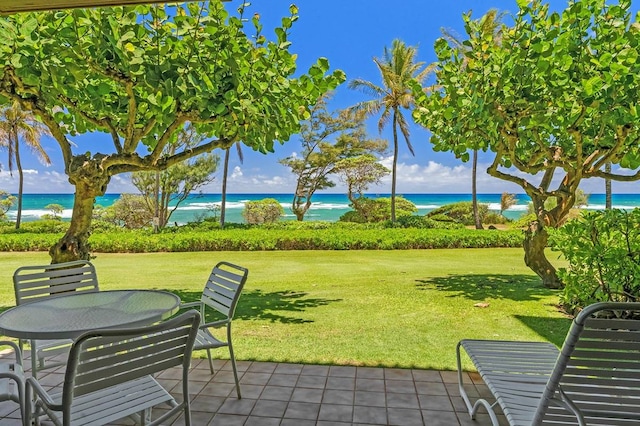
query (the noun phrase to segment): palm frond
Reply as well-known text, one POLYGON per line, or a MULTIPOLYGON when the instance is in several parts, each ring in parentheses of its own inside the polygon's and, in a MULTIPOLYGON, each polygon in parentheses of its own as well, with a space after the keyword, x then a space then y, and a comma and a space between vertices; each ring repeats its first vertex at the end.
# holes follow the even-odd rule
POLYGON ((398 110, 397 113, 396 120, 400 128, 402 134, 405 140, 407 147, 412 155, 412 156, 416 156, 410 140, 410 129, 408 123, 405 118, 401 111, 398 110))

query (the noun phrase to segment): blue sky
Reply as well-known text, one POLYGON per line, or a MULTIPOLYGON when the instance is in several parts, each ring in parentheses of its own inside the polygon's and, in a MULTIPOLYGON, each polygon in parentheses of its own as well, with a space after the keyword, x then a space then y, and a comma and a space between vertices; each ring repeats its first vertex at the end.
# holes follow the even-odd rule
MULTIPOLYGON (((299 0, 297 4, 300 18, 294 25, 291 37, 292 51, 298 54, 298 70, 304 71, 320 56, 329 58, 332 69, 341 69, 347 74, 347 80, 361 78, 380 84, 380 77, 372 58, 381 56, 384 48, 396 38, 418 48, 418 60, 428 63, 435 61, 433 44, 441 34, 442 27, 464 36, 462 14, 470 10, 477 19, 492 8, 511 13, 517 10, 516 0, 456 0, 443 2, 428 0, 401 0, 394 2, 387 0, 299 0)), ((470 163, 462 163, 449 153, 434 152, 431 148, 428 131, 414 124, 411 128, 411 139, 416 155, 411 157, 402 139, 398 163, 398 193, 470 193, 470 163)), ((245 147, 243 165, 234 153, 231 158, 228 193, 292 193, 295 187, 295 180, 287 168, 279 164, 278 160, 300 151, 299 138, 295 134, 287 143, 275 146, 275 153, 264 155, 245 147)), ((30 152, 24 150, 25 193, 73 193, 73 187, 67 182, 59 147, 53 139, 46 139, 41 142, 54 163, 48 167, 42 166, 30 152)), ((250 14, 257 13, 261 15, 266 35, 272 34, 271 30, 287 12, 292 0, 254 0, 249 9, 250 14)), ((523 192, 519 187, 489 176, 484 171, 492 157, 483 154, 479 162, 478 193, 523 192)), ((104 142, 109 139, 100 133, 69 138, 77 145, 76 152, 112 152, 113 147, 104 142)), ((330 105, 331 109, 345 108, 367 98, 362 93, 349 89, 346 83, 337 89, 330 105)), ((0 190, 17 192, 17 175, 11 177, 6 169, 7 160, 5 151, 0 151, 0 190)), ((113 176, 107 193, 137 192, 126 175, 113 176)), ((602 180, 585 181, 583 188, 588 193, 604 193, 604 184, 602 180)), ((613 182, 613 192, 639 192, 637 183, 624 184, 613 182)), ((373 193, 390 193, 390 175, 379 186, 369 189, 373 193)), ((221 172, 213 183, 204 188, 203 192, 220 193, 221 172)), ((566 8, 566 0, 550 0, 551 9, 558 10, 566 8)), ((372 137, 377 137, 377 118, 369 120, 368 129, 372 137)), ((337 180, 337 186, 328 192, 344 193, 344 186, 337 180)), ((390 168, 392 157, 383 157, 379 160, 390 168)), ((380 136, 391 141, 390 128, 380 136)), ((235 0, 228 5, 235 7, 239 2, 235 0)))

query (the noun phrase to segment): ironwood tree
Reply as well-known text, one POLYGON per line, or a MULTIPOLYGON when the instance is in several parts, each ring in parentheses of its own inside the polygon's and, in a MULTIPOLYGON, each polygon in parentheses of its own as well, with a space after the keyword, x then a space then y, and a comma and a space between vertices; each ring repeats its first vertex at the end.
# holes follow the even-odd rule
POLYGON ((386 141, 379 139, 370 139, 367 134, 364 121, 366 116, 362 114, 355 114, 345 111, 330 112, 327 108, 328 93, 315 104, 311 111, 310 118, 302 123, 300 138, 303 151, 280 160, 280 163, 290 168, 296 179, 296 187, 292 204, 292 210, 298 221, 303 221, 305 215, 311 206, 313 195, 320 190, 334 187, 335 183, 332 179, 341 169, 338 165, 342 160, 385 151, 387 147, 386 141))
MULTIPOLYGON (((218 169, 219 157, 213 153, 204 153, 195 157, 173 165, 162 171, 155 171, 134 172, 131 177, 132 182, 145 199, 148 210, 154 216, 154 227, 156 231, 165 228, 172 215, 185 200, 195 191, 214 180, 213 173, 218 169)), ((188 125, 179 132, 176 143, 167 147, 165 155, 171 156, 178 150, 188 149, 203 142, 206 137, 196 131, 193 126, 188 125)))
POLYGON ((640 100, 640 25, 630 17, 631 0, 610 4, 604 0, 570 1, 565 11, 550 13, 548 5, 538 1, 518 0, 519 10, 511 27, 502 27, 502 43, 492 42, 493 34, 482 33, 481 22, 466 14, 463 18, 468 39, 462 52, 442 38, 434 44, 438 58, 437 81, 440 90, 425 93, 419 84, 413 84, 417 95, 414 119, 432 132, 431 141, 435 150, 452 152, 461 159, 471 149, 480 149, 493 153, 493 160, 487 170, 490 175, 519 185, 531 199, 536 217, 525 232, 525 263, 540 276, 545 286, 555 288, 563 286, 554 268, 543 253, 548 241, 548 228, 561 226, 574 205, 579 184, 584 179, 595 177, 621 181, 640 180, 640 131, 637 106, 640 100), (617 172, 607 171, 607 162, 624 167, 617 172), (555 203, 544 203, 553 198, 555 203))
POLYGON ((104 194, 112 176, 127 172, 160 170, 216 148, 226 149, 239 141, 260 152, 272 152, 275 141, 284 142, 299 129, 300 121, 309 118, 309 108, 321 95, 344 81, 344 73, 338 70, 328 75, 329 61, 322 57, 304 73, 296 72, 296 55, 290 51, 289 33, 299 14, 294 5, 270 38, 264 35, 259 13, 245 19, 247 3, 242 3, 237 12, 229 13, 220 0, 193 2, 169 6, 157 5, 85 9, 17 14, 0 17, 0 105, 13 99, 39 117, 50 130, 60 147, 69 181, 76 188, 71 222, 67 232, 50 250, 53 263, 90 257, 88 239, 95 197, 104 194), (87 132, 106 132, 113 144, 113 152, 76 152, 68 137, 87 132), (208 137, 201 144, 167 155, 165 147, 176 142, 176 135, 188 122, 208 137))

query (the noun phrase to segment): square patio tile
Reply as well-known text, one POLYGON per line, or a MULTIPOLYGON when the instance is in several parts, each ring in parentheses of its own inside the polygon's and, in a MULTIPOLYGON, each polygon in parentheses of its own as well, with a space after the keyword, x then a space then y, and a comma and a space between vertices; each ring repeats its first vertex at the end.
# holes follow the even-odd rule
POLYGON ((371 367, 357 367, 356 377, 359 379, 384 379, 384 369, 371 367))
POLYGON ((293 393, 294 387, 272 386, 267 385, 264 389, 261 395, 261 399, 272 400, 289 401, 293 393))
POLYGON ((353 417, 353 413, 354 407, 350 405, 322 404, 320 408, 318 419, 321 420, 330 421, 351 422, 353 417))
POLYGON ((297 419, 316 420, 318 416, 320 404, 300 402, 290 402, 285 413, 284 418, 297 419))
POLYGON ((359 406, 380 407, 386 407, 386 396, 384 392, 355 391, 355 400, 354 404, 359 406))
POLYGON ((284 415, 287 408, 287 401, 262 400, 258 400, 251 412, 251 417, 277 417, 281 419, 284 415))
POLYGON ((299 387, 294 389, 293 394, 291 398, 291 401, 301 402, 318 403, 322 402, 323 393, 323 389, 299 388, 299 387))
POLYGON ((353 418, 353 422, 356 423, 376 424, 387 425, 387 413, 386 408, 380 407, 374 407, 354 406, 353 418))
MULTIPOLYGON (((419 410, 415 409, 397 408, 388 408, 387 412, 389 425, 416 426, 421 426, 424 424, 423 421, 422 414, 419 410)), ((431 420, 430 418, 428 424, 431 425, 431 420)))
POLYGON ((346 390, 326 389, 323 394, 322 403, 330 404, 349 405, 354 405, 354 392, 350 390, 346 390))
POLYGON ((355 377, 356 375, 357 368, 356 367, 348 366, 330 366, 329 371, 329 376, 342 377, 355 377))
POLYGON ((389 393, 386 393, 386 406, 396 408, 404 408, 419 409, 420 405, 416 394, 389 393))
POLYGON ((280 363, 276 368, 274 372, 274 373, 279 374, 293 374, 298 375, 301 373, 303 366, 304 365, 300 364, 280 363))

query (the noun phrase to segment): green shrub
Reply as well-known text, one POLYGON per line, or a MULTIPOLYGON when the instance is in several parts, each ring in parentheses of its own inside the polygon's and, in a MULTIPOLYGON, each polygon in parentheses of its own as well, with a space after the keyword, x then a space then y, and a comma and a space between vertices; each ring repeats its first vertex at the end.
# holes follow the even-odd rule
POLYGON ((15 223, 7 223, 8 227, 3 223, 0 227, 0 234, 12 234, 33 233, 37 234, 58 233, 65 233, 69 226, 69 222, 65 222, 58 220, 43 219, 41 220, 26 222, 22 222, 20 229, 15 229, 15 223))
MULTIPOLYGON (((356 210, 348 212, 342 215, 339 220, 344 222, 365 223, 371 223, 380 222, 391 219, 391 198, 373 198, 361 197, 358 201, 356 210)), ((419 210, 411 201, 397 195, 395 207, 396 219, 402 216, 411 215, 419 210)))
POLYGON ((488 224, 505 224, 511 222, 511 220, 498 213, 492 212, 488 212, 485 216, 483 222, 483 223, 488 224))
POLYGON ((432 212, 431 212, 425 216, 427 217, 427 218, 434 221, 441 222, 457 223, 456 220, 451 217, 444 214, 432 214, 432 212))
MULTIPOLYGON (((475 225, 472 202, 459 202, 442 206, 428 213, 426 217, 430 218, 442 215, 446 216, 453 220, 466 226, 475 225)), ((488 212, 488 204, 478 203, 478 212, 481 222, 485 224, 485 218, 488 212)))
POLYGON ((122 194, 112 205, 97 212, 101 220, 119 226, 129 229, 138 229, 151 226, 154 216, 152 209, 148 206, 144 196, 135 194, 122 194))
POLYGON ((356 211, 353 210, 345 212, 343 215, 340 216, 339 220, 340 222, 361 223, 366 223, 367 221, 365 217, 360 213, 356 211))
POLYGON ((520 229, 528 228, 531 223, 536 221, 536 215, 532 213, 527 213, 511 223, 511 227, 515 229, 517 228, 520 229))
MULTIPOLYGON (((380 250, 403 249, 508 247, 521 247, 523 239, 522 231, 503 231, 497 232, 459 229, 384 228, 382 224, 367 224, 335 223, 323 228, 313 229, 311 222, 308 227, 295 222, 281 228, 268 226, 252 226, 246 225, 242 228, 229 228, 207 231, 185 227, 172 227, 155 234, 150 230, 132 230, 120 229, 116 231, 94 232, 89 239, 93 253, 158 252, 268 250, 380 250)), ((19 233, 21 234, 0 234, 0 251, 25 251, 29 250, 46 251, 64 234, 19 233)))
POLYGON ((450 221, 438 221, 424 216, 408 215, 398 217, 395 224, 390 221, 384 221, 384 227, 389 228, 391 227, 404 228, 433 229, 450 229, 463 228, 463 225, 450 221))
POLYGON ((255 224, 272 223, 278 221, 284 214, 284 210, 278 201, 272 198, 267 198, 260 200, 246 202, 242 214, 248 224, 255 224))
POLYGON ((569 263, 569 267, 560 269, 557 273, 565 285, 561 298, 561 303, 567 311, 573 313, 590 304, 600 301, 640 301, 640 208, 629 212, 618 210, 609 210, 586 213, 579 218, 567 223, 559 229, 550 231, 550 245, 553 250, 560 251, 569 263))

